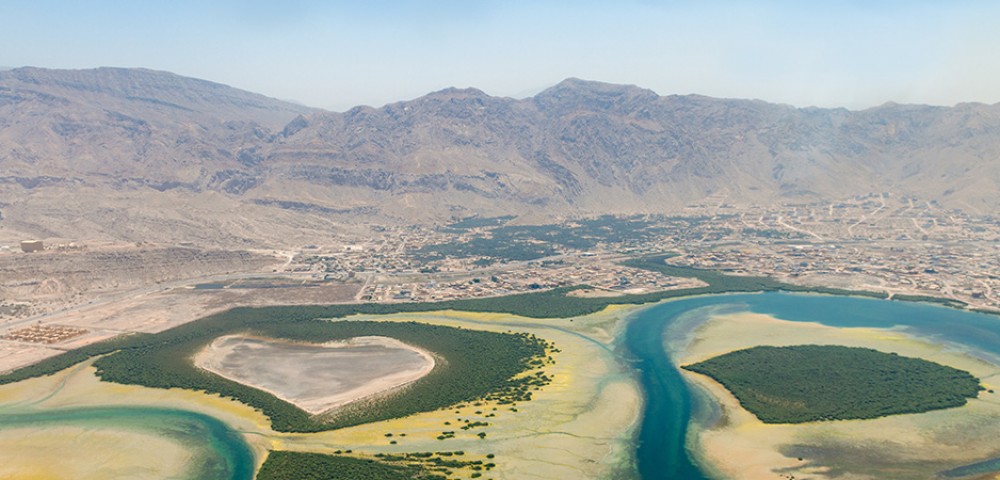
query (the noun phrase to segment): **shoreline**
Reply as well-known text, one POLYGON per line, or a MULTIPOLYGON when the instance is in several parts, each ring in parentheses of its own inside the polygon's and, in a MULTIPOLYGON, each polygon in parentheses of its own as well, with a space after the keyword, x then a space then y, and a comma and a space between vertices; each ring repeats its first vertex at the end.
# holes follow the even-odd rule
POLYGON ((274 432, 264 414, 238 401, 196 391, 173 388, 167 390, 99 381, 91 364, 78 364, 54 374, 0 386, 0 401, 4 406, 29 405, 38 410, 99 406, 103 407, 166 406, 198 412, 217 418, 238 432, 251 447, 257 469, 271 450, 331 453, 337 450, 350 450, 366 459, 374 455, 421 451, 465 451, 468 457, 486 459, 486 454, 496 454, 496 466, 490 473, 492 478, 514 480, 533 475, 548 478, 576 478, 631 477, 633 438, 642 410, 642 396, 629 372, 621 368, 616 355, 608 348, 623 310, 575 318, 573 324, 566 320, 534 319, 502 314, 439 312, 351 317, 347 321, 371 318, 393 322, 421 321, 425 323, 499 332, 524 331, 553 341, 561 351, 552 353, 557 362, 544 369, 553 379, 549 385, 534 393, 532 400, 514 405, 470 404, 325 432, 296 434, 274 432), (489 424, 467 431, 444 424, 456 425, 456 418, 489 424), (436 437, 449 428, 458 431, 454 438, 439 441, 436 437), (489 434, 484 440, 476 435, 481 432, 489 434))
MULTIPOLYGON (((558 318, 563 319, 595 315, 613 308, 646 309, 667 302, 707 296, 780 292, 792 294, 811 294, 844 297, 871 298, 944 307, 952 310, 1000 317, 1000 310, 972 309, 957 305, 948 298, 859 290, 850 290, 819 286, 800 286, 765 277, 731 275, 718 271, 661 263, 648 264, 644 262, 670 256, 655 255, 634 258, 630 261, 644 264, 635 267, 654 271, 669 270, 675 276, 700 279, 709 286, 660 291, 637 295, 630 294, 614 297, 580 297, 568 294, 585 287, 560 287, 535 293, 521 293, 491 297, 431 302, 367 304, 353 302, 326 304, 279 304, 267 305, 237 304, 229 307, 204 310, 197 317, 171 324, 169 328, 174 328, 202 320, 208 317, 224 315, 236 309, 249 309, 254 310, 290 307, 303 307, 321 309, 325 307, 346 309, 346 314, 338 314, 329 318, 344 318, 357 315, 371 315, 365 312, 372 305, 385 305, 390 310, 383 315, 453 311, 476 313, 495 313, 499 315, 512 315, 530 319, 558 318), (583 311, 549 317, 537 317, 512 300, 534 296, 540 297, 549 296, 557 292, 563 292, 566 299, 584 302, 597 301, 604 304, 598 307, 577 305, 583 311), (752 288, 730 286, 714 287, 712 283, 704 279, 704 275, 734 280, 762 279, 773 285, 752 288)), ((9 378, 21 379, 53 373, 66 367, 63 357, 122 338, 128 334, 113 337, 68 350, 60 350, 5 369, 0 364, 0 385, 9 382, 9 378), (25 378, 23 370, 35 371, 25 378)), ((76 324, 71 321, 63 323, 76 324)))
MULTIPOLYGON (((682 370, 690 388, 697 388, 722 410, 721 418, 710 425, 691 421, 687 440, 688 447, 704 469, 732 478, 772 478, 780 472, 832 479, 830 472, 841 452, 853 449, 852 445, 867 444, 872 452, 882 452, 885 465, 858 465, 852 466, 857 470, 881 471, 894 461, 923 459, 927 463, 923 472, 932 477, 939 472, 938 466, 974 463, 992 455, 993 449, 1000 452, 1000 442, 984 436, 953 432, 955 425, 969 424, 968 415, 1000 419, 1000 407, 980 399, 971 399, 965 406, 916 414, 902 414, 867 420, 851 420, 794 424, 765 424, 743 408, 731 392, 710 377, 682 370), (815 458, 796 456, 793 452, 809 448, 824 453, 815 458), (926 435, 931 432, 941 436, 935 441, 928 441, 926 435), (938 443, 949 443, 948 437, 955 447, 943 448, 938 443)), ((753 313, 738 313, 716 316, 698 328, 697 340, 677 355, 677 365, 694 363, 720 354, 754 345, 831 344, 867 347, 930 360, 970 371, 980 379, 996 374, 1000 368, 975 357, 894 329, 841 328, 806 322, 793 322, 753 313)))
POLYGON ((556 362, 545 369, 553 382, 534 393, 532 400, 514 405, 466 404, 391 420, 309 435, 282 434, 284 448, 299 451, 323 451, 335 445, 356 445, 354 451, 392 453, 459 449, 469 454, 496 454, 497 465, 490 473, 491 478, 515 480, 523 478, 626 478, 633 475, 633 438, 641 417, 642 395, 630 372, 622 369, 608 342, 597 341, 585 332, 607 333, 603 329, 621 321, 621 310, 576 317, 573 323, 560 319, 534 319, 505 314, 447 311, 352 317, 348 320, 417 321, 440 325, 504 332, 512 329, 531 333, 551 341, 560 351, 553 354, 556 362), (466 432, 453 426, 464 420, 487 422, 488 426, 466 432), (443 430, 457 429, 456 438, 436 440, 443 430), (393 433, 398 445, 389 445, 386 432, 393 433), (481 431, 488 434, 484 441, 475 436, 481 431))
POLYGON ((432 353, 390 337, 374 336, 363 336, 344 340, 321 343, 296 342, 253 335, 233 334, 216 338, 190 359, 196 367, 240 384, 266 392, 303 410, 312 415, 330 414, 342 407, 391 394, 430 374, 439 364, 432 353), (233 353, 232 349, 225 349, 220 343, 250 339, 273 344, 300 345, 333 350, 347 348, 362 345, 374 345, 405 349, 418 354, 425 361, 420 369, 407 375, 400 375, 387 381, 385 376, 369 380, 366 385, 342 392, 332 393, 305 401, 275 389, 256 384, 224 370, 220 365, 226 356, 233 353))
MULTIPOLYGON (((239 437, 251 455, 254 470, 263 463, 270 443, 260 434, 266 432, 269 422, 260 413, 234 400, 183 389, 153 389, 132 385, 115 384, 99 381, 92 359, 49 376, 39 377, 16 383, 0 386, 0 411, 12 415, 39 415, 49 411, 63 414, 79 411, 100 410, 105 411, 142 409, 147 408, 209 417, 234 432, 242 433, 239 437)), ((96 444, 115 445, 125 449, 132 449, 142 465, 155 465, 160 455, 173 451, 193 451, 203 458, 216 448, 209 445, 178 444, 176 440, 152 430, 138 430, 101 420, 88 419, 79 435, 46 434, 78 428, 72 423, 57 425, 26 426, 29 432, 47 440, 47 448, 36 450, 33 464, 58 465, 61 479, 67 471, 82 472, 78 478, 109 478, 98 471, 93 475, 85 475, 95 461, 107 463, 107 468, 116 468, 130 463, 131 456, 110 456, 100 461, 102 452, 115 452, 98 448, 93 456, 85 453, 96 444), (122 438, 145 438, 142 442, 123 442, 122 438), (162 445, 165 450, 149 449, 145 445, 162 445)), ((12 478, 22 478, 32 471, 32 465, 20 465, 28 470, 11 473, 12 478)), ((14 468, 17 461, 5 461, 6 466, 14 468)), ((4 441, 4 429, 0 429, 0 444, 4 441)), ((21 437, 16 435, 12 440, 18 446, 21 437)), ((0 448, 0 457, 4 456, 6 449, 0 448)))
MULTIPOLYGON (((611 353, 621 367, 621 359, 612 350, 619 347, 631 317, 647 309, 667 303, 702 297, 766 293, 762 290, 758 292, 701 293, 696 295, 666 298, 655 302, 641 304, 621 303, 607 305, 599 312, 570 319, 521 317, 506 313, 480 313, 464 311, 430 311, 415 313, 401 313, 382 315, 355 314, 342 318, 347 321, 362 318, 392 319, 399 322, 409 319, 452 325, 476 325, 472 328, 503 331, 510 327, 516 327, 525 331, 532 331, 543 336, 548 336, 547 332, 562 332, 569 335, 585 338, 597 345, 602 345, 606 353, 611 353)), ((634 417, 626 428, 630 435, 617 435, 615 451, 596 456, 603 459, 614 458, 616 464, 623 465, 634 457, 634 447, 646 406, 645 395, 639 390, 636 398, 629 398, 631 412, 634 417), (627 436, 625 443, 632 445, 631 450, 621 448, 622 440, 627 436)), ((637 387, 634 371, 618 372, 629 379, 625 381, 611 379, 595 389, 606 389, 610 386, 629 389, 635 395, 637 387)), ((384 450, 378 446, 386 443, 384 438, 373 437, 366 434, 361 444, 373 448, 373 452, 386 451, 391 452, 408 451, 400 448, 384 450)), ((802 292, 794 291, 787 294, 843 297, 843 294, 824 292, 802 292)), ((381 428, 386 422, 371 424, 349 428, 362 430, 367 427, 381 428)), ((929 306, 946 307, 950 310, 969 312, 969 310, 916 301, 929 306)), ((699 431, 699 426, 692 422, 688 434, 689 438, 699 431)), ((691 448, 693 457, 701 461, 699 448, 691 448)), ((290 438, 279 434, 278 446, 290 438)), ((526 450, 520 450, 525 455, 531 456, 526 450)), ((848 295, 866 298, 864 295, 848 295)), ((710 462, 704 462, 706 470, 710 462)), ((629 423, 619 419, 620 424, 629 423)), ((804 322, 789 322, 797 325, 804 322)), ((462 443, 471 448, 475 446, 462 443)), ((907 304, 913 301, 904 300, 907 304)))

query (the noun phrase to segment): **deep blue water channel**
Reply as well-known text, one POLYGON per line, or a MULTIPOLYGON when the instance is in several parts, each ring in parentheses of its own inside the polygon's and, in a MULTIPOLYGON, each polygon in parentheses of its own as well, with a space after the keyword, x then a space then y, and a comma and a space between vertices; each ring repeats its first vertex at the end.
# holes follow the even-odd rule
MULTIPOLYGON (((639 373, 641 383, 645 391, 646 405, 638 440, 637 454, 638 470, 643 480, 679 479, 696 480, 709 478, 688 453, 685 442, 688 424, 697 405, 688 386, 670 358, 670 348, 665 345, 665 335, 684 335, 715 311, 764 313, 788 321, 813 322, 835 327, 868 327, 883 328, 900 327, 905 331, 937 342, 953 344, 994 363, 1000 363, 1000 316, 967 312, 936 305, 840 296, 776 293, 704 296, 670 301, 640 311, 632 316, 625 332, 625 345, 639 373)), ((1000 459, 994 459, 961 468, 973 467, 978 473, 1000 469, 1000 459)))

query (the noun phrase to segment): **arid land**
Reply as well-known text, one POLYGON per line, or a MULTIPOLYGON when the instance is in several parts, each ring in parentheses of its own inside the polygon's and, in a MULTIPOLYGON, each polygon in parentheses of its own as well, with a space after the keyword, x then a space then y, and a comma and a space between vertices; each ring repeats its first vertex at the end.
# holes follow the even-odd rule
MULTIPOLYGON (((674 253, 673 264, 742 275, 762 275, 797 284, 882 292, 894 298, 931 297, 954 305, 1000 313, 1000 224, 997 220, 997 106, 965 104, 950 108, 892 104, 857 112, 682 95, 665 97, 641 88, 569 79, 528 99, 495 98, 474 89, 447 89, 407 102, 340 113, 319 111, 203 81, 142 69, 51 70, 28 68, 1 72, 4 93, 0 190, 0 371, 8 371, 109 337, 164 330, 231 307, 297 304, 423 302, 508 295, 578 285, 590 287, 573 295, 596 297, 691 288, 703 283, 620 266, 620 261, 636 255, 674 253), (43 240, 42 251, 21 252, 25 240, 43 240)), ((266 419, 240 404, 192 392, 152 390, 98 383, 86 366, 0 388, 0 401, 50 408, 72 405, 175 404, 210 413, 249 435, 260 461, 268 448, 315 450, 357 445, 360 452, 461 449, 480 454, 496 447, 501 478, 573 478, 629 472, 630 437, 642 398, 611 349, 623 309, 610 309, 585 318, 551 321, 447 313, 392 317, 532 332, 559 344, 554 382, 516 412, 490 406, 471 406, 317 435, 278 435, 268 431, 266 419), (490 422, 487 441, 465 431, 452 439, 436 440, 460 418, 490 422)), ((825 465, 873 451, 894 477, 934 470, 888 447, 942 443, 940 453, 916 449, 932 464, 944 455, 986 454, 982 445, 965 448, 997 422, 983 398, 963 408, 954 433, 928 419, 931 438, 918 438, 906 415, 872 422, 902 439, 880 437, 859 426, 874 448, 849 446, 855 423, 824 425, 801 442, 820 450, 777 444, 757 472, 786 476, 837 475, 825 465)), ((724 470, 727 460, 711 457, 714 427, 734 452, 766 451, 778 436, 749 437, 740 445, 724 426, 739 420, 739 410, 730 407, 723 423, 710 425, 697 451, 724 470)), ((704 334, 703 346, 725 337, 736 343, 759 339, 758 325, 742 330, 704 334)), ((765 330, 795 342, 809 338, 798 325, 765 330)), ((889 331, 841 339, 876 345, 898 333, 889 331)), ((847 333, 824 330, 811 336, 830 339, 847 333)), ((52 453, 70 458, 70 446, 52 453)))
MULTIPOLYGON (((172 244, 135 244, 47 238, 45 251, 23 254, 9 235, 0 256, 0 371, 8 371, 109 337, 138 332, 158 332, 235 306, 436 301, 506 295, 577 285, 591 287, 573 294, 597 297, 689 288, 705 285, 697 279, 673 277, 618 265, 628 256, 675 251, 673 263, 740 274, 770 275, 788 282, 886 292, 896 295, 928 295, 967 303, 972 308, 997 310, 997 224, 988 218, 942 211, 931 204, 873 195, 839 204, 740 209, 719 203, 690 206, 681 218, 665 219, 663 234, 644 242, 603 242, 588 250, 556 245, 553 255, 526 261, 480 256, 425 258, 419 254, 430 246, 490 238, 496 232, 480 226, 456 233, 434 226, 385 226, 360 235, 304 234, 271 250, 172 244)), ((455 450, 498 457, 496 478, 560 478, 631 474, 632 437, 641 413, 641 392, 612 350, 626 307, 572 320, 532 320, 509 316, 455 313, 391 316, 472 328, 526 331, 555 342, 561 350, 553 370, 555 381, 514 412, 499 406, 471 406, 313 435, 271 433, 264 418, 239 404, 224 402, 225 408, 204 407, 204 395, 193 393, 176 403, 220 418, 251 435, 259 462, 269 448, 327 451, 352 449, 359 453, 455 450), (458 430, 464 420, 488 422, 488 429, 458 430), (437 439, 446 430, 460 432, 455 438, 437 439)), ((885 432, 910 432, 897 437, 875 435, 864 426, 848 428, 840 423, 793 431, 748 423, 747 431, 776 432, 771 435, 741 437, 714 424, 697 437, 699 457, 722 472, 736 472, 721 451, 760 459, 761 464, 748 470, 768 479, 776 475, 835 475, 830 465, 848 465, 852 472, 869 472, 842 460, 858 453, 846 439, 855 434, 883 446, 880 464, 918 478, 943 464, 991 456, 983 425, 998 424, 989 402, 978 401, 959 410, 973 414, 951 418, 947 412, 932 413, 926 424, 900 424, 907 416, 872 421, 885 432), (915 457, 889 448, 902 440, 929 463, 911 468, 915 457), (918 443, 919 431, 935 431, 933 441, 918 443), (951 446, 929 453, 937 439, 951 446), (789 435, 803 438, 800 443, 778 442, 789 435)), ((75 372, 75 379, 91 376, 85 390, 63 389, 52 401, 98 405, 122 403, 119 386, 96 382, 91 373, 75 372)), ((758 335, 751 329, 705 336, 750 341, 758 335)), ((791 325, 765 330, 779 335, 794 335, 804 327, 791 325)), ((163 392, 127 397, 141 404, 163 392)), ((739 410, 725 409, 727 422, 739 421, 739 410)), ((966 368, 990 383, 989 372, 966 368)), ((17 397, 19 402, 42 397, 17 397)))
MULTIPOLYGON (((616 239, 613 231, 633 229, 635 219, 618 222, 607 239, 596 238, 592 249, 548 237, 529 238, 524 243, 544 254, 531 260, 509 258, 489 248, 454 253, 451 248, 493 239, 503 227, 483 226, 455 229, 443 224, 413 225, 370 225, 349 230, 330 224, 325 231, 314 225, 322 216, 301 212, 308 229, 290 221, 288 238, 263 247, 252 241, 245 250, 204 237, 177 243, 122 242, 98 238, 44 237, 44 251, 21 253, 19 232, 0 225, 0 371, 9 370, 93 341, 128 332, 154 332, 235 306, 367 302, 425 302, 506 295, 577 285, 591 287, 573 295, 608 296, 704 286, 696 279, 671 277, 618 265, 621 260, 641 254, 673 252, 672 263, 740 275, 765 275, 793 284, 883 292, 894 297, 929 296, 989 311, 1000 311, 1000 254, 1000 224, 992 218, 943 209, 932 202, 880 193, 835 202, 769 206, 727 204, 725 195, 687 206, 672 217, 640 217, 638 226, 651 225, 655 232, 640 239, 616 239), (57 344, 2 339, 9 333, 34 325, 81 328, 87 333, 57 344)), ((574 219, 553 226, 553 231, 575 239, 574 219)), ((515 229, 529 218, 511 220, 515 229)))

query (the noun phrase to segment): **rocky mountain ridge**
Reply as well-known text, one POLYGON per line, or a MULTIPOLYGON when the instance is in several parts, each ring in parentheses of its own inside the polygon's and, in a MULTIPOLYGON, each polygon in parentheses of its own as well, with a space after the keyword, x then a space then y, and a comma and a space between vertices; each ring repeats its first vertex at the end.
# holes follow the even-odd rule
POLYGON ((472 215, 518 214, 545 217, 610 213, 669 213, 692 203, 765 204, 833 201, 874 192, 911 196, 976 213, 993 213, 1000 203, 1000 105, 969 104, 947 107, 889 104, 861 111, 794 107, 751 100, 718 99, 694 95, 664 97, 643 88, 569 79, 528 99, 495 98, 475 89, 445 89, 414 100, 333 113, 283 102, 210 82, 141 69, 50 70, 23 68, 0 72, 0 208, 8 227, 22 234, 69 236, 49 218, 59 209, 53 202, 76 196, 75 214, 88 216, 86 231, 123 235, 101 212, 137 212, 136 201, 149 204, 140 217, 166 219, 176 232, 219 225, 218 213, 240 208, 246 223, 232 237, 253 236, 246 231, 260 215, 309 223, 326 221, 423 222, 472 215), (214 205, 188 219, 164 204, 200 205, 209 201, 214 205))

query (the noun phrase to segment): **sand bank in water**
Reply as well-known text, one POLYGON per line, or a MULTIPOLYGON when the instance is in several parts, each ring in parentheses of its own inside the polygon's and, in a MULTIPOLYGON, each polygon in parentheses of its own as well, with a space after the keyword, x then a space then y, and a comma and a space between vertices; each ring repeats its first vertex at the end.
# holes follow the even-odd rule
MULTIPOLYGON (((243 434, 260 465, 268 450, 283 449, 329 453, 350 448, 357 454, 465 450, 467 459, 487 460, 485 454, 494 453, 496 466, 486 478, 503 479, 550 478, 629 478, 633 472, 633 440, 642 408, 641 390, 629 371, 624 370, 610 346, 622 326, 622 320, 633 308, 622 307, 575 319, 530 319, 508 315, 449 312, 352 318, 394 321, 415 321, 500 332, 515 331, 532 333, 555 343, 560 351, 551 353, 557 363, 544 367, 554 382, 534 393, 534 400, 516 405, 474 404, 328 432, 312 434, 280 434, 270 429, 270 421, 259 412, 239 402, 180 388, 167 390, 100 382, 88 362, 53 375, 0 386, 0 409, 29 409, 33 411, 94 406, 154 406, 189 410, 213 416, 243 434), (490 426, 461 431, 464 420, 488 422, 490 426), (457 432, 455 438, 440 441, 435 437, 448 430, 457 432), (488 433, 485 439, 478 438, 478 432, 488 433)), ((38 451, 31 461, 11 463, 0 478, 55 478, 38 469, 45 465, 72 465, 73 478, 86 478, 97 456, 87 455, 88 449, 81 449, 82 454, 72 458, 63 450, 56 448, 38 451)), ((129 453, 120 461, 157 464, 147 453, 129 453)), ((184 478, 175 471, 161 470, 146 478, 184 478)), ((182 465, 185 461, 170 446, 164 444, 162 451, 182 465)), ((469 478, 467 470, 456 478, 469 478)))
POLYGON ((0 430, 0 479, 30 479, 103 480, 111 478, 146 479, 173 478, 188 478, 187 467, 194 455, 189 448, 167 438, 150 433, 131 431, 124 429, 69 426, 46 428, 7 428, 0 430))
POLYGON ((277 442, 280 447, 292 450, 320 452, 348 448, 364 453, 463 450, 467 459, 482 459, 487 454, 494 454, 497 467, 483 477, 496 479, 607 478, 630 478, 633 473, 633 440, 642 408, 641 391, 629 372, 623 369, 614 353, 602 338, 611 339, 621 320, 632 309, 614 309, 575 319, 529 319, 510 315, 455 312, 352 317, 360 320, 411 321, 501 332, 512 331, 532 333, 553 342, 560 352, 552 353, 556 363, 544 368, 554 381, 535 393, 532 401, 507 406, 488 402, 416 414, 408 417, 315 434, 282 436, 277 442), (485 427, 461 430, 466 421, 490 423, 485 427), (444 431, 455 431, 455 437, 444 440, 437 439, 444 431), (480 431, 487 434, 483 440, 476 436, 480 431))
MULTIPOLYGON (((180 441, 165 430, 161 433, 154 430, 121 427, 111 422, 95 421, 76 424, 0 428, 0 478, 34 479, 119 478, 177 479, 200 478, 193 462, 205 461, 211 453, 205 444, 191 444, 186 440, 180 441), (44 445, 44 448, 31 448, 32 445, 44 445)), ((237 402, 198 392, 178 389, 166 390, 99 382, 89 361, 52 375, 0 386, 0 414, 40 413, 50 410, 85 409, 91 407, 150 407, 187 410, 212 416, 224 422, 235 430, 259 434, 245 436, 258 465, 272 444, 266 436, 268 420, 251 408, 237 402)))
MULTIPOLYGON (((771 425, 762 423, 744 409, 726 389, 708 377, 684 371, 685 376, 721 406, 721 416, 714 425, 692 425, 689 440, 697 458, 721 477, 739 479, 816 478, 864 479, 872 478, 917 479, 935 478, 938 472, 1000 455, 1000 436, 996 435, 995 426, 1000 424, 1000 396, 984 392, 963 407, 918 414, 898 415, 870 420, 819 422, 791 425, 771 425)), ((1000 367, 948 348, 893 330, 865 328, 835 328, 818 324, 784 321, 760 314, 741 313, 713 317, 696 331, 693 341, 677 357, 680 364, 690 364, 731 351, 758 345, 831 344, 864 347, 926 359, 972 372, 987 385, 1000 379, 1000 367)))

